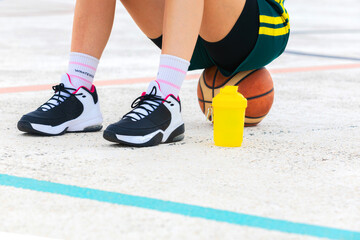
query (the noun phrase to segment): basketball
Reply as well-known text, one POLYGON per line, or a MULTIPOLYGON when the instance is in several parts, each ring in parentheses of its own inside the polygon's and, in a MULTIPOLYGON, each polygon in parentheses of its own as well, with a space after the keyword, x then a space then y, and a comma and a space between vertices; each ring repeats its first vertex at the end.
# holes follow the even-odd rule
MULTIPOLYGON (((220 92, 220 88, 230 85, 234 86, 238 86, 238 92, 242 94, 247 99, 248 103, 245 115, 245 126, 254 126, 261 122, 266 116, 270 110, 274 99, 274 91, 273 82, 269 71, 265 68, 254 70, 240 72, 230 77, 226 77, 222 75, 216 66, 204 70, 199 80, 198 85, 197 92, 199 104, 201 109, 206 116, 208 114, 208 110, 211 106, 213 97, 214 97, 220 92)), ((209 114, 208 118, 211 122, 211 117, 209 114)))

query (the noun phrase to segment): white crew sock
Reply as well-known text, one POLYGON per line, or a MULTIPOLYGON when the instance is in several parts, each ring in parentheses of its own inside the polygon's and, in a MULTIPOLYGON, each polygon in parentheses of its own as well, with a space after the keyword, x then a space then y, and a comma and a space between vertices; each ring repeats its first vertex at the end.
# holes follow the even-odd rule
POLYGON ((158 73, 156 80, 160 86, 160 90, 165 97, 172 93, 176 97, 178 96, 181 86, 186 76, 187 71, 190 64, 191 63, 183 59, 175 56, 162 54, 160 57, 160 61, 158 73))
POLYGON ((81 53, 73 52, 71 52, 69 62, 67 74, 68 73, 70 77, 70 84, 74 86, 72 87, 78 88, 82 86, 87 87, 85 88, 91 89, 94 78, 99 61, 98 59, 89 55, 81 53))

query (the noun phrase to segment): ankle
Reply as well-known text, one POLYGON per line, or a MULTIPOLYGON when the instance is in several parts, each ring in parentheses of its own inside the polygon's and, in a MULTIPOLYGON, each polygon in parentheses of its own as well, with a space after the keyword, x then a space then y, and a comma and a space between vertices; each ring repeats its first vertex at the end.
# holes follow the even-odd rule
POLYGON ((69 76, 69 80, 74 87, 77 88, 83 86, 87 87, 89 89, 91 88, 99 61, 98 59, 89 55, 81 53, 73 52, 70 53, 70 54, 68 70, 67 72, 69 76))
POLYGON ((157 81, 160 87, 160 91, 166 96, 172 94, 177 97, 181 88, 181 86, 186 76, 187 71, 190 64, 189 62, 181 58, 175 56, 169 55, 161 55, 160 60, 159 69, 156 81, 157 81))

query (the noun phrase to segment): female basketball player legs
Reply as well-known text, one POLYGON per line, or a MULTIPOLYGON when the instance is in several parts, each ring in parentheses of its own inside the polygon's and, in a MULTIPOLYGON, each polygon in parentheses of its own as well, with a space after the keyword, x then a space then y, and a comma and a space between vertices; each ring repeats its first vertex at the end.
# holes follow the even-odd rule
MULTIPOLYGON (((143 32, 162 49, 157 77, 150 84, 146 92, 134 101, 132 111, 128 113, 118 122, 110 125, 103 133, 106 140, 136 146, 149 146, 161 143, 181 140, 184 132, 184 126, 181 116, 178 94, 188 69, 199 69, 216 65, 223 74, 230 75, 243 70, 255 69, 264 66, 281 54, 286 45, 289 31, 288 16, 282 0, 126 0, 120 0, 143 32)), ((35 111, 23 116, 17 126, 22 131, 50 135, 58 135, 68 131, 100 131, 102 120, 95 87, 92 83, 99 60, 108 40, 112 27, 116 2, 115 0, 77 0, 75 12, 70 58, 68 72, 62 76, 61 84, 53 87, 55 94, 52 98, 35 111)))

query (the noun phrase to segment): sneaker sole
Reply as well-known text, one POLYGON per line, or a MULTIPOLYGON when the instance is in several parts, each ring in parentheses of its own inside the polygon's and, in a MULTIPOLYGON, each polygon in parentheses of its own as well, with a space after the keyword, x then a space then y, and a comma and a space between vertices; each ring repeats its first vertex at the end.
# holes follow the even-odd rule
POLYGON ((82 130, 78 131, 67 131, 68 129, 68 127, 67 127, 62 131, 59 133, 54 134, 54 133, 45 132, 39 131, 33 128, 30 122, 26 121, 19 121, 17 125, 17 127, 20 131, 32 134, 40 135, 45 136, 57 136, 62 135, 67 132, 94 132, 99 131, 102 129, 102 125, 97 125, 86 127, 82 130))
POLYGON ((137 143, 126 141, 125 141, 118 139, 117 134, 114 132, 109 130, 105 130, 103 134, 103 137, 107 140, 111 142, 119 143, 123 145, 131 146, 136 147, 147 147, 154 146, 158 145, 162 143, 167 143, 176 142, 180 141, 184 139, 184 135, 185 129, 184 124, 183 124, 178 127, 171 133, 166 141, 162 141, 163 137, 163 133, 161 132, 158 133, 148 141, 143 143, 137 143))

